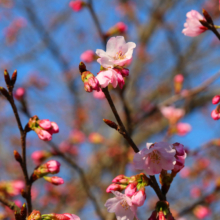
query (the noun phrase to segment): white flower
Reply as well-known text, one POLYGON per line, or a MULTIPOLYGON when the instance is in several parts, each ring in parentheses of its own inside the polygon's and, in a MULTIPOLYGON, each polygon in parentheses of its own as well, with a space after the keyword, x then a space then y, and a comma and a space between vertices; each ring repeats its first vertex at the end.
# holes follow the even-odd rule
POLYGON ((112 37, 108 40, 106 50, 106 52, 100 49, 98 49, 97 48, 96 53, 100 58, 97 60, 99 64, 106 68, 112 68, 116 66, 123 66, 129 65, 132 59, 132 56, 133 50, 136 46, 136 44, 132 42, 130 42, 126 43, 124 37, 122 36, 118 36, 116 37, 112 37))

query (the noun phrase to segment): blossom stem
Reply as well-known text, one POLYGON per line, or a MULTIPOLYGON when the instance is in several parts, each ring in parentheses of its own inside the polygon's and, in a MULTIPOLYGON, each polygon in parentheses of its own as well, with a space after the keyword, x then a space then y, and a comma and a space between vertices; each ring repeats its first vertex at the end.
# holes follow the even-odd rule
POLYGON ((106 98, 116 119, 118 123, 120 128, 118 129, 119 133, 123 135, 123 136, 128 142, 133 149, 135 153, 138 153, 139 151, 138 147, 136 145, 128 134, 124 126, 123 122, 122 122, 118 113, 115 107, 110 95, 107 87, 105 88, 102 89, 102 90, 105 95, 106 98))
POLYGON ((152 187, 156 193, 159 199, 163 201, 166 201, 166 196, 162 193, 155 177, 156 176, 152 176, 150 175, 151 182, 150 185, 152 187))
POLYGON ((15 205, 15 203, 8 200, 3 196, 0 196, 0 202, 11 209, 12 210, 16 212, 19 212, 20 214, 20 208, 19 207, 15 205))

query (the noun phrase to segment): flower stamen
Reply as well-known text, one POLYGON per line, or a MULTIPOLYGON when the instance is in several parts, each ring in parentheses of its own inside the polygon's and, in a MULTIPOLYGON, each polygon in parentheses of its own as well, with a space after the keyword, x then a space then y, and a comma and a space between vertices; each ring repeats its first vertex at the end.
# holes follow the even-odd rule
POLYGON ((161 158, 157 150, 155 150, 150 154, 150 158, 154 164, 156 162, 158 165, 160 162, 161 158))
POLYGON ((127 202, 125 201, 127 200, 124 200, 120 202, 120 204, 126 211, 129 207, 129 206, 127 202))
POLYGON ((114 57, 115 60, 121 60, 126 58, 125 54, 121 51, 118 51, 114 57))

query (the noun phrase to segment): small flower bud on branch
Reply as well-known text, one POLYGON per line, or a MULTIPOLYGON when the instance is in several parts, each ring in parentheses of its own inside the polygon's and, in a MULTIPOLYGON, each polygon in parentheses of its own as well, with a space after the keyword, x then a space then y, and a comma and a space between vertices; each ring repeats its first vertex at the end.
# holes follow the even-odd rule
POLYGON ((104 122, 110 127, 114 129, 118 130, 118 125, 114 122, 110 120, 106 119, 103 119, 104 122))
POLYGON ((14 154, 15 160, 21 164, 22 163, 22 159, 20 154, 15 150, 14 149, 14 154))

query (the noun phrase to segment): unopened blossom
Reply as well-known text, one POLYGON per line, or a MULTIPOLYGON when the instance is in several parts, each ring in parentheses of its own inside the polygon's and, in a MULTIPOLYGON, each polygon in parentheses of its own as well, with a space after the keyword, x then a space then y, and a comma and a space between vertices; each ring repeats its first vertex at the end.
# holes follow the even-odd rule
POLYGON ((185 163, 186 155, 187 157, 185 150, 184 145, 183 145, 179 143, 174 143, 173 145, 173 149, 177 150, 176 151, 175 157, 176 159, 176 163, 175 163, 173 171, 176 172, 178 172, 184 167, 185 163))
POLYGON ((133 205, 131 201, 131 198, 127 196, 126 195, 116 191, 112 191, 112 192, 115 196, 115 198, 111 198, 106 201, 105 206, 110 213, 115 213, 117 220, 133 220, 134 216, 136 216, 136 214, 137 206, 133 205))
POLYGON ((120 191, 124 190, 127 186, 127 185, 112 183, 114 184, 109 185, 106 190, 107 193, 111 193, 111 191, 120 191))
POLYGON ((94 90, 99 91, 100 89, 99 81, 97 79, 92 73, 88 71, 85 71, 81 73, 81 78, 84 83, 84 88, 86 92, 92 92, 94 90))
POLYGON ((92 132, 94 133, 90 133, 89 138, 88 136, 89 142, 96 144, 99 144, 103 142, 104 141, 104 137, 100 134, 96 132, 92 132))
POLYGON ((190 132, 191 130, 192 129, 190 124, 186 123, 177 123, 176 127, 177 131, 177 134, 181 136, 183 136, 190 132))
POLYGON ((94 98, 99 99, 105 99, 105 95, 102 91, 102 90, 98 91, 94 91, 93 94, 94 98))
POLYGON ((80 59, 84 62, 91 63, 93 60, 94 62, 94 60, 96 56, 94 52, 95 51, 89 50, 86 51, 81 54, 80 59))
POLYGON ((145 188, 144 187, 142 188, 137 192, 134 193, 131 199, 133 205, 139 206, 138 207, 143 205, 146 199, 146 197, 145 188))
POLYGON ((172 148, 172 146, 165 142, 160 142, 152 144, 147 144, 147 147, 135 154, 133 162, 136 169, 140 170, 144 170, 146 174, 151 175, 159 174, 162 170, 171 170, 173 169, 176 162, 175 153, 176 155, 176 150, 172 148))
POLYGON ((51 127, 51 122, 47 119, 42 119, 44 120, 39 120, 38 123, 40 127, 46 130, 50 129, 51 127))
POLYGON ((39 164, 45 160, 46 159, 50 157, 51 156, 53 155, 49 152, 47 151, 39 150, 41 151, 36 151, 31 154, 31 157, 35 164, 39 164))
POLYGON ((79 0, 73 0, 75 1, 71 1, 69 4, 69 7, 72 8, 73 11, 77 12, 81 10, 85 5, 85 3, 83 1, 79 0))
POLYGON ((54 185, 60 185, 64 183, 64 180, 61 178, 56 176, 50 177, 46 176, 42 178, 46 179, 45 180, 53 184, 54 185))
POLYGON ((128 183, 129 179, 130 178, 124 175, 119 175, 113 179, 112 182, 115 183, 123 183, 121 184, 125 183, 124 184, 128 183))
POLYGON ((48 132, 48 131, 37 128, 36 127, 35 131, 40 139, 46 141, 51 141, 52 140, 52 136, 51 133, 48 132))
POLYGON ((202 205, 197 205, 195 209, 193 211, 194 215, 199 219, 203 219, 210 215, 211 214, 211 210, 207 207, 202 205))
POLYGON ((80 220, 80 219, 77 215, 73 214, 66 213, 62 214, 50 213, 52 214, 46 214, 42 215, 42 218, 46 220, 80 220))
POLYGON ((126 32, 127 30, 127 26, 126 24, 122 22, 119 22, 117 23, 107 31, 106 36, 108 36, 108 37, 113 35, 122 34, 126 32))
POLYGON ((220 118, 220 113, 217 112, 215 108, 211 113, 211 117, 215 120, 219 120, 220 118))
POLYGON ((180 93, 180 91, 181 91, 183 86, 184 76, 181 74, 177 74, 174 78, 174 87, 175 93, 180 93))
POLYGON ((27 220, 42 220, 41 215, 41 213, 39 211, 35 210, 34 209, 28 217, 27 220))
POLYGON ((16 196, 20 194, 22 189, 26 188, 25 187, 25 185, 24 181, 20 180, 13 180, 15 181, 5 182, 6 190, 7 193, 12 196, 16 196))
POLYGON ((214 105, 219 103, 220 101, 220 95, 217 95, 213 97, 212 102, 214 105))
POLYGON ((126 187, 125 191, 125 195, 126 195, 130 197, 134 195, 136 193, 137 189, 137 183, 131 183, 126 187))
POLYGON ((185 28, 183 29, 182 33, 187 36, 194 37, 199 35, 209 29, 205 27, 200 23, 200 20, 206 21, 206 19, 198 12, 194 10, 192 10, 186 14, 187 19, 185 24, 184 25, 185 28))
POLYGON ((171 106, 167 107, 163 107, 160 109, 163 116, 169 120, 171 124, 172 123, 175 123, 182 118, 185 114, 185 113, 184 109, 176 108, 174 106, 171 106))
POLYGON ((96 77, 99 82, 100 86, 103 88, 107 87, 111 83, 114 88, 116 88, 118 84, 121 89, 122 89, 125 83, 123 77, 118 69, 113 69, 109 68, 109 69, 102 71, 100 71, 96 77))
POLYGON ((122 36, 118 36, 116 37, 112 37, 108 40, 106 48, 106 52, 100 49, 98 49, 97 48, 96 53, 100 58, 96 61, 101 65, 106 68, 111 68, 119 66, 122 67, 127 65, 131 62, 133 51, 133 50, 136 46, 136 44, 132 42, 130 42, 126 43, 124 37, 122 36))
POLYGON ((20 100, 24 98, 25 93, 25 89, 22 87, 20 87, 16 89, 14 93, 14 95, 15 99, 20 100))

